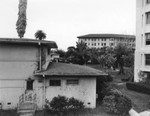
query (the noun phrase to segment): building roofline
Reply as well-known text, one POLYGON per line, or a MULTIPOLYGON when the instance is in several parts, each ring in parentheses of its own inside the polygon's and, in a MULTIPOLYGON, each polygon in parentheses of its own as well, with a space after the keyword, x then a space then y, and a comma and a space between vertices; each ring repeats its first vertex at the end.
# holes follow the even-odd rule
POLYGON ((57 48, 57 46, 56 42, 52 41, 42 40, 31 39, 25 38, 22 39, 18 38, 0 38, 0 43, 4 43, 15 44, 38 44, 45 45, 52 48, 57 48))
POLYGON ((81 39, 92 38, 101 38, 99 37, 108 38, 131 38, 135 39, 135 35, 131 35, 121 34, 86 34, 88 35, 77 36, 77 38, 83 38, 81 39))

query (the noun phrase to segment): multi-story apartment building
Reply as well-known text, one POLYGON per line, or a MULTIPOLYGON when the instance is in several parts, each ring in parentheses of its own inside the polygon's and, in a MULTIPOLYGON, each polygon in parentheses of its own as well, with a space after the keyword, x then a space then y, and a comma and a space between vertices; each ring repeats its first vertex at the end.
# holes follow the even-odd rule
POLYGON ((137 82, 141 80, 143 78, 150 78, 150 0, 136 0, 136 42, 135 59, 135 63, 134 80, 137 82))
POLYGON ((83 41, 88 44, 86 45, 90 48, 99 48, 108 46, 115 47, 118 43, 122 43, 122 44, 131 46, 131 47, 135 48, 135 36, 133 35, 115 34, 90 34, 86 35, 80 36, 77 37, 79 42, 82 41, 83 41))

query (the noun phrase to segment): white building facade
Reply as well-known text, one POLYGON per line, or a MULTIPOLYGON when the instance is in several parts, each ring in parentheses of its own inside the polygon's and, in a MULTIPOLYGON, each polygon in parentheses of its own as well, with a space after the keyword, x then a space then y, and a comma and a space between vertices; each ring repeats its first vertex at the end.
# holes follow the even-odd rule
POLYGON ((136 44, 135 57, 134 80, 134 81, 138 82, 144 78, 145 78, 149 77, 150 71, 150 0, 136 0, 136 44))
POLYGON ((38 110, 44 108, 46 99, 50 101, 55 97, 59 95, 69 97, 73 97, 82 101, 83 101, 85 106, 89 108, 96 108, 96 82, 97 78, 103 78, 106 74, 101 71, 91 68, 84 66, 76 65, 72 64, 58 63, 51 62, 51 48, 57 48, 57 44, 52 41, 39 40, 29 39, 18 39, 4 38, 0 38, 0 109, 18 109, 18 112, 21 112, 21 110, 25 110, 32 104, 35 108, 32 110, 38 110))
POLYGON ((118 43, 121 43, 125 45, 132 46, 130 47, 135 48, 135 36, 133 35, 115 34, 89 34, 87 35, 79 36, 77 37, 79 42, 82 41, 86 43, 89 48, 96 48, 109 47, 107 46, 111 47, 115 47, 118 43))

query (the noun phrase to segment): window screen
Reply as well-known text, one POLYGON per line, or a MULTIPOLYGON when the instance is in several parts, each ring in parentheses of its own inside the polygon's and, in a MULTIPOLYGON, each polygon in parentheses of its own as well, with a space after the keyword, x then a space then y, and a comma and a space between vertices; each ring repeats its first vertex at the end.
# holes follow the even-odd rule
POLYGON ((69 79, 71 80, 67 80, 67 84, 70 85, 75 85, 79 84, 79 80, 75 79, 69 79))
POLYGON ((61 80, 50 80, 49 85, 52 86, 61 86, 61 80))

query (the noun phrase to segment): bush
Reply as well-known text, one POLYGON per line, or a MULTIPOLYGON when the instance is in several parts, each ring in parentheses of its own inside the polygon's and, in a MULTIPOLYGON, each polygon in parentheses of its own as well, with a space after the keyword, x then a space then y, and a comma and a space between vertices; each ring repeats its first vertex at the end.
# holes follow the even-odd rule
POLYGON ((109 83, 104 83, 106 82, 97 80, 96 91, 97 89, 96 93, 98 94, 98 99, 97 100, 101 103, 104 97, 109 89, 109 83))
POLYGON ((103 105, 106 112, 117 114, 122 115, 122 116, 128 114, 128 113, 132 106, 131 100, 125 96, 119 91, 117 89, 114 89, 110 90, 104 98, 103 101, 103 105))
POLYGON ((127 89, 132 90, 143 93, 148 94, 150 94, 150 85, 148 85, 144 83, 143 83, 130 82, 126 83, 126 85, 127 89))
POLYGON ((105 79, 105 82, 112 82, 113 81, 113 77, 109 74, 108 74, 105 79))
POLYGON ((84 103, 72 97, 73 98, 69 98, 68 103, 68 109, 79 110, 79 109, 83 109, 84 107, 84 103))
POLYGON ((58 95, 58 96, 53 98, 51 102, 50 103, 47 99, 45 107, 46 109, 51 111, 54 112, 59 112, 57 113, 64 112, 70 110, 80 110, 84 108, 84 103, 83 102, 76 99, 72 97, 73 98, 66 98, 68 97, 58 95))
POLYGON ((59 96, 59 94, 56 98, 55 96, 50 103, 50 106, 52 111, 57 111, 55 112, 59 111, 57 112, 62 112, 66 110, 67 110, 68 100, 69 99, 64 96, 59 96))

